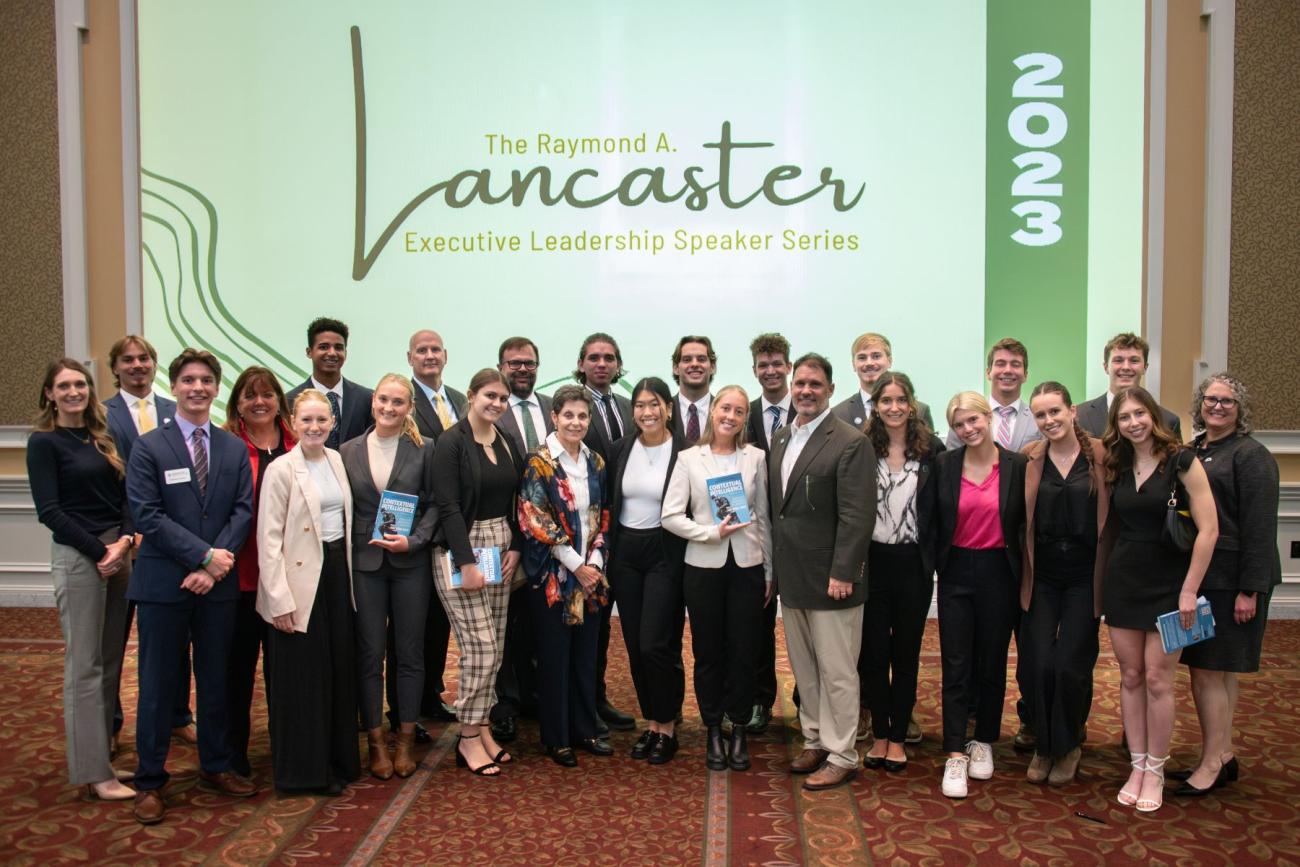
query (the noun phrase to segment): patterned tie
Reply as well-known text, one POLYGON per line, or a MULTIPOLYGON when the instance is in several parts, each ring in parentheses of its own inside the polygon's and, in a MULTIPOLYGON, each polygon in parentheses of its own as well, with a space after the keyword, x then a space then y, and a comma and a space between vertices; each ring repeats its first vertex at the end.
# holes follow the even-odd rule
POLYGON ((194 474, 201 496, 205 496, 208 477, 208 455, 205 440, 206 433, 202 427, 196 427, 192 435, 194 474))
POLYGON ((615 441, 621 438, 623 434, 621 424, 621 420, 612 394, 599 396, 602 405, 611 441, 615 441))
POLYGON ((138 422, 137 426, 139 434, 144 434, 154 429, 155 425, 152 417, 149 411, 148 402, 145 398, 137 398, 138 416, 138 422))
POLYGON ((519 405, 521 412, 522 425, 526 450, 530 452, 537 447, 538 441, 536 428, 531 413, 532 401, 521 401, 519 405))
POLYGON ((696 405, 693 402, 688 409, 688 419, 686 429, 686 437, 689 442, 693 444, 697 442, 700 436, 700 427, 698 410, 696 405))
POLYGON ((452 421, 445 402, 440 392, 435 392, 433 395, 435 410, 437 415, 444 430, 450 429, 452 425, 452 421))
POLYGON ((768 434, 768 439, 769 443, 780 426, 781 410, 780 406, 772 406, 767 410, 771 416, 771 422, 768 434))
POLYGON ((340 416, 341 410, 338 395, 331 391, 327 391, 326 396, 330 406, 333 422, 331 430, 326 441, 326 446, 330 448, 337 449, 340 442, 340 416))
POLYGON ((1004 448, 1010 449, 1011 433, 1011 418, 1015 412, 1014 407, 1006 406, 1000 406, 995 410, 999 417, 998 425, 995 436, 997 443, 1004 448))

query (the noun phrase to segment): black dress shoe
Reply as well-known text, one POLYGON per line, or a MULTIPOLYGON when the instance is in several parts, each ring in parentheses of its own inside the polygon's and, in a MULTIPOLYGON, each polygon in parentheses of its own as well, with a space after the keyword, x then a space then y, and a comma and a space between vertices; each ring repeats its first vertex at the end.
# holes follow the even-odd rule
POLYGON ((321 791, 328 796, 337 796, 343 793, 346 784, 338 780, 333 780, 321 791))
POLYGON ((631 758, 638 760, 646 759, 650 753, 653 744, 656 738, 657 733, 647 729, 641 735, 631 749, 631 758))
POLYGON ((761 704, 756 704, 753 709, 753 713, 746 727, 749 733, 754 734, 760 734, 765 732, 772 719, 772 713, 771 709, 761 704))
POLYGON ((563 767, 578 767, 578 762, 577 758, 572 748, 568 747, 556 747, 548 746, 545 753, 557 764, 563 767))
POLYGON ((512 743, 517 739, 518 733, 517 719, 512 716, 508 716, 496 721, 492 722, 490 728, 493 737, 498 743, 505 744, 512 743))
POLYGON ((432 707, 422 709, 421 716, 439 722, 453 722, 457 720, 456 712, 453 707, 440 700, 432 707))
POLYGON ((425 744, 431 743, 433 739, 429 732, 417 721, 414 727, 414 743, 425 744))
POLYGON ((593 755, 605 757, 614 755, 614 749, 607 741, 596 737, 580 739, 577 743, 577 747, 593 755))
POLYGON ((610 729, 602 719, 597 715, 595 727, 596 736, 600 738, 608 738, 610 734, 610 729))
POLYGON ((617 709, 606 699, 597 703, 597 716, 605 722, 610 729, 620 731, 632 731, 635 727, 635 719, 617 709))
POLYGON ((648 764, 658 765, 668 763, 675 755, 678 748, 678 740, 675 735, 666 735, 662 733, 657 733, 651 745, 647 760, 648 764))
POLYGON ((707 732, 706 765, 710 770, 725 770, 727 766, 727 750, 720 725, 709 726, 707 732))
POLYGON ((747 744, 746 727, 742 725, 734 725, 731 732, 728 764, 733 771, 745 771, 751 767, 751 762, 747 744))

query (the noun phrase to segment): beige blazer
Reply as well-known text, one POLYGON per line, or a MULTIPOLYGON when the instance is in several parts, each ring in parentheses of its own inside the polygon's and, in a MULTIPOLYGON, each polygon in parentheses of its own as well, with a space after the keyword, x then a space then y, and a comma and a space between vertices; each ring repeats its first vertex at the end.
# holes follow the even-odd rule
MULTIPOLYGON (((255 610, 269 623, 277 616, 295 611, 295 631, 306 633, 322 569, 321 510, 318 492, 299 446, 268 466, 262 483, 258 521, 259 584, 255 610)), ((350 594, 354 611, 356 606, 351 586, 351 547, 352 503, 351 490, 341 457, 334 449, 326 449, 327 458, 342 491, 345 529, 343 539, 347 556, 350 594)))
POLYGON ((725 565, 729 549, 733 552, 736 564, 741 567, 763 566, 766 580, 771 581, 771 538, 767 489, 766 455, 755 445, 746 445, 741 450, 737 470, 742 477, 751 519, 749 526, 723 540, 714 521, 707 486, 707 479, 730 474, 714 457, 709 446, 703 445, 682 450, 679 454, 663 500, 661 519, 663 529, 687 540, 685 563, 702 568, 720 568, 725 565))

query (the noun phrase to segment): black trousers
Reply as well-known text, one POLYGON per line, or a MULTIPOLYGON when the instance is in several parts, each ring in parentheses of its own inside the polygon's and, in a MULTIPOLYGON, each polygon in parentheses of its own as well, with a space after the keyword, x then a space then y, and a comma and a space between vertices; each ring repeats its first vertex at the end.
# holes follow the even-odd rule
POLYGON ((778 606, 775 599, 765 605, 756 661, 755 678, 755 695, 753 704, 770 709, 774 706, 777 694, 777 684, 775 660, 776 656, 776 626, 778 606))
POLYGON ((495 722, 508 718, 517 718, 523 714, 535 715, 537 702, 536 651, 531 618, 528 608, 529 587, 525 584, 512 591, 508 604, 502 664, 497 674, 495 685, 497 701, 490 712, 490 719, 495 722))
MULTIPOLYGON (((251 730, 251 709, 258 658, 265 639, 267 625, 255 609, 257 591, 241 591, 236 610, 235 625, 230 654, 230 669, 227 681, 228 731, 231 753, 231 766, 238 774, 249 776, 251 769, 247 753, 251 730)), ((264 681, 268 678, 264 671, 264 681)))
POLYGON ((1036 753, 1056 759, 1060 758, 1079 745, 1079 737, 1091 705, 1093 672, 1099 651, 1098 640, 1099 619, 1093 617, 1094 605, 1092 574, 1079 574, 1070 579, 1040 571, 1036 571, 1030 610, 1022 616, 1021 647, 1028 651, 1023 669, 1032 713, 1032 724, 1037 740, 1036 753))
POLYGON ((611 586, 610 595, 610 604, 602 608, 598 616, 592 615, 599 621, 598 627, 596 667, 596 679, 597 701, 602 703, 607 701, 606 690, 606 673, 608 661, 608 650, 611 634, 611 619, 613 607, 616 601, 615 592, 611 586))
POLYGON ((321 789, 333 782, 348 783, 361 775, 356 726, 356 698, 355 641, 344 540, 325 544, 322 570, 306 633, 286 633, 269 626, 267 644, 269 666, 268 712, 274 782, 279 789, 321 789))
POLYGON ((934 583, 924 571, 919 545, 913 544, 885 544, 872 541, 869 549, 868 600, 864 614, 863 640, 858 665, 864 705, 871 710, 873 736, 899 743, 905 740, 908 725, 916 699, 920 651, 934 583))
POLYGON ((586 611, 583 624, 570 626, 562 621, 563 604, 548 606, 544 589, 528 587, 526 593, 536 642, 538 663, 537 676, 541 738, 544 746, 567 747, 579 740, 595 737, 596 729, 596 655, 600 618, 596 612, 586 611))
POLYGON ((382 713, 385 659, 388 627, 392 623, 396 656, 396 679, 398 723, 417 722, 424 685, 424 629, 433 590, 431 560, 419 566, 402 568, 394 567, 386 559, 379 571, 354 570, 353 583, 356 606, 358 696, 363 726, 368 729, 380 727, 383 721, 382 713))
POLYGON ((667 563, 660 528, 639 530, 621 527, 618 534, 619 548, 609 565, 609 579, 617 594, 621 627, 642 717, 653 722, 673 723, 680 712, 684 701, 685 680, 682 653, 684 618, 684 602, 682 576, 667 563))
MULTIPOLYGON (((423 658, 424 662, 424 685, 419 715, 425 717, 433 716, 436 706, 445 690, 444 675, 450 635, 450 625, 446 613, 436 592, 431 592, 424 634, 423 658)), ((398 712, 399 698, 397 684, 398 663, 396 653, 396 638, 391 620, 388 627, 385 662, 385 694, 388 707, 387 718, 394 728, 398 725, 400 716, 409 714, 398 712)))
MULTIPOLYGON (((194 724, 194 718, 189 706, 191 679, 191 665, 189 648, 187 648, 179 668, 175 693, 176 698, 172 716, 172 727, 177 728, 194 724)), ((135 600, 128 600, 128 605, 125 629, 123 636, 123 648, 127 645, 135 616, 136 604, 135 600)), ((114 734, 120 732, 124 723, 124 715, 119 693, 115 706, 112 729, 114 734)))
POLYGON ((969 696, 973 690, 976 700, 975 740, 990 743, 999 739, 1003 704, 1006 691, 1006 673, 1009 642, 1019 607, 1017 587, 1004 549, 981 550, 953 548, 938 581, 938 608, 942 671, 943 748, 945 752, 960 752, 964 749, 969 696))
POLYGON ((724 712, 735 724, 744 725, 752 713, 755 673, 754 661, 760 641, 765 591, 763 566, 738 567, 730 550, 723 568, 710 569, 686 565, 683 580, 684 595, 691 624, 695 690, 703 722, 708 726, 720 726, 724 712))

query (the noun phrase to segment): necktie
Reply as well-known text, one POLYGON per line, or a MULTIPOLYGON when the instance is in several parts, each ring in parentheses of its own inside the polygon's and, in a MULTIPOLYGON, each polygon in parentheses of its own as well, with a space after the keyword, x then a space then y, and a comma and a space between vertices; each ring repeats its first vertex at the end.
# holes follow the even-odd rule
POLYGON ((139 434, 147 433, 155 428, 154 422, 150 413, 147 399, 143 398, 137 398, 138 416, 138 422, 137 426, 139 434))
POLYGON ((192 436, 194 473, 196 482, 201 496, 205 496, 208 473, 208 455, 205 443, 205 432, 203 428, 195 428, 192 436))
POLYGON ((869 420, 872 414, 873 404, 869 398, 864 397, 863 400, 865 414, 864 418, 869 420))
POLYGON ((435 392, 433 395, 435 410, 438 417, 444 430, 448 430, 453 425, 445 402, 440 392, 435 392))
POLYGON ((781 410, 780 406, 772 406, 767 410, 771 416, 771 421, 768 436, 769 443, 777 430, 780 426, 781 410))
POLYGON ((520 402, 519 406, 521 414, 523 432, 526 450, 530 452, 537 446, 538 441, 536 428, 531 413, 532 401, 525 400, 520 402))
POLYGON ((689 442, 693 444, 698 441, 700 434, 700 427, 698 409, 693 402, 688 409, 688 417, 686 429, 686 437, 689 442))
POLYGON ((623 434, 620 420, 617 408, 612 393, 600 396, 611 441, 615 441, 621 438, 623 434))
POLYGON ((326 447, 337 449, 340 442, 340 416, 341 410, 338 395, 330 390, 325 394, 330 405, 333 422, 331 430, 327 438, 326 443, 326 447))
POLYGON ((1005 448, 1010 448, 1011 432, 1011 418, 1015 411, 1014 407, 1004 406, 999 406, 996 410, 999 419, 995 437, 998 444, 1005 448))

